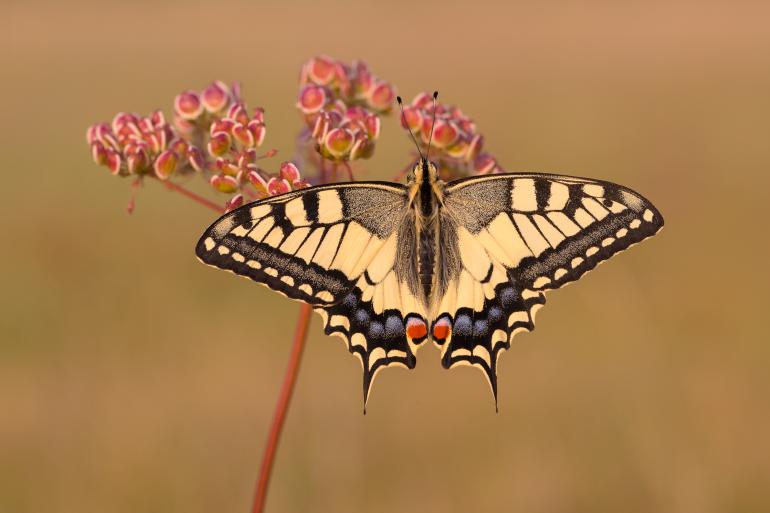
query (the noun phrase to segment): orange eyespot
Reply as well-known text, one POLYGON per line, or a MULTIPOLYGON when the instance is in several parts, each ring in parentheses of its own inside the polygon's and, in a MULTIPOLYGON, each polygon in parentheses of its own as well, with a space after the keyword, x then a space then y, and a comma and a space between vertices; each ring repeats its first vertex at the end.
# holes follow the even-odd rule
POLYGON ((409 338, 414 339, 419 339, 424 338, 427 334, 427 328, 424 322, 415 320, 409 323, 406 329, 407 334, 409 338))
POLYGON ((450 330, 450 326, 447 324, 437 324, 433 326, 432 334, 433 338, 438 340, 442 340, 446 339, 449 335, 450 330))

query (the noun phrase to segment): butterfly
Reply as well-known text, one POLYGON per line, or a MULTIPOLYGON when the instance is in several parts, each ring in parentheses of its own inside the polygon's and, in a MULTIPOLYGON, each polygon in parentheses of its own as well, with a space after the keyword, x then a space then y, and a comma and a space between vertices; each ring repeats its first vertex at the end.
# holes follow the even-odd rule
POLYGON ((434 164, 422 156, 409 174, 406 184, 373 181, 318 185, 247 204, 222 216, 205 231, 196 246, 196 255, 204 263, 242 275, 294 299, 310 304, 323 318, 325 334, 343 337, 349 351, 360 359, 363 369, 363 396, 366 405, 373 380, 382 369, 394 366, 415 368, 417 350, 430 340, 440 349, 443 367, 471 365, 483 371, 497 403, 497 361, 517 333, 534 329, 535 311, 545 303, 545 293, 574 281, 615 254, 656 233, 664 225, 662 215, 649 201, 629 188, 603 181, 551 174, 517 173, 477 176, 443 182, 434 164))

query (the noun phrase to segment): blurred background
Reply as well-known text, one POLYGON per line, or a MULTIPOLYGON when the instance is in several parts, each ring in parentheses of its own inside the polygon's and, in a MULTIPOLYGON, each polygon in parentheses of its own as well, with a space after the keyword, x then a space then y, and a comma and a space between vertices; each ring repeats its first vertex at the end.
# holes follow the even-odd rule
MULTIPOLYGON (((462 2, 85 2, 4 2, 0 24, 2 111, 0 149, 5 165, 0 336, 0 512, 246 512, 249 507, 261 452, 288 354, 298 306, 260 286, 201 265, 193 256, 194 242, 216 215, 150 181, 140 192, 134 214, 126 215, 130 184, 93 165, 84 136, 88 124, 110 120, 116 111, 171 110, 173 97, 184 88, 201 89, 213 79, 241 81, 247 103, 266 107, 267 147, 281 150, 272 165, 290 157, 301 122, 295 107, 299 66, 314 54, 366 59, 376 74, 393 82, 404 97, 435 89, 475 119, 491 150, 508 170, 555 171, 610 180, 632 187, 654 201, 667 219, 664 231, 563 290, 551 293, 534 332, 521 335, 500 361, 500 414, 496 413, 481 373, 469 367, 445 372, 433 347, 420 352, 415 371, 390 370, 376 380, 366 417, 361 414, 361 367, 336 338, 326 338, 314 317, 294 401, 287 420, 267 505, 270 512, 757 512, 770 510, 770 339, 767 332, 768 277, 766 228, 770 162, 770 5, 766 2, 462 2)), ((387 179, 408 162, 412 144, 390 117, 373 159, 358 167, 358 178, 387 179)), ((203 182, 188 185, 221 201, 203 182)))

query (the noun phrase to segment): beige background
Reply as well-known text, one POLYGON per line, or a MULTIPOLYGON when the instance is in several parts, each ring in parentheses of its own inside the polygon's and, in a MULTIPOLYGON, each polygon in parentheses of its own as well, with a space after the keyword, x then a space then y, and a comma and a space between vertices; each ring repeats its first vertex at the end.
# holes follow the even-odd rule
MULTIPOLYGON (((367 417, 361 415, 359 364, 336 339, 326 339, 315 319, 267 504, 270 512, 754 512, 770 510, 770 346, 767 334, 767 228, 770 173, 770 6, 767 2, 429 3, 298 2, 188 3, 131 2, 124 5, 79 1, 63 3, 5 3, 0 18, 3 178, 0 343, 0 512, 246 512, 298 307, 270 291, 197 263, 192 245, 214 215, 150 182, 141 193, 134 216, 124 214, 130 184, 92 165, 84 137, 85 127, 123 110, 169 109, 178 90, 203 87, 213 78, 242 81, 248 103, 267 108, 268 143, 288 159, 300 119, 293 106, 299 65, 315 53, 364 58, 407 97, 432 88, 473 116, 499 160, 510 170, 548 170, 607 179, 633 187, 654 201, 667 218, 665 231, 564 290, 551 294, 534 333, 523 335, 501 361, 500 413, 495 415, 486 384, 473 368, 444 372, 434 348, 421 351, 417 370, 383 372, 374 388, 367 417)), ((389 119, 375 158, 359 170, 359 178, 387 178, 408 161, 411 143, 389 119)))

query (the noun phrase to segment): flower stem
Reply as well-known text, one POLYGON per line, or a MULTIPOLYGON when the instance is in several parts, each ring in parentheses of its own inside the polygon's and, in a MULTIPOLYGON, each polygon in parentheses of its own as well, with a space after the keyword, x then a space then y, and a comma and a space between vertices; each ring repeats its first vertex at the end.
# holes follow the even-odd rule
POLYGON ((265 447, 256 487, 252 508, 252 513, 259 513, 263 512, 274 460, 286 414, 289 406, 298 373, 312 311, 312 306, 303 303, 300 308, 300 312, 296 326, 289 360, 280 392, 274 411, 272 423, 265 447))
POLYGON ((164 186, 170 190, 180 193, 198 203, 220 213, 224 213, 224 208, 221 206, 189 190, 178 184, 168 181, 160 181, 164 186))

